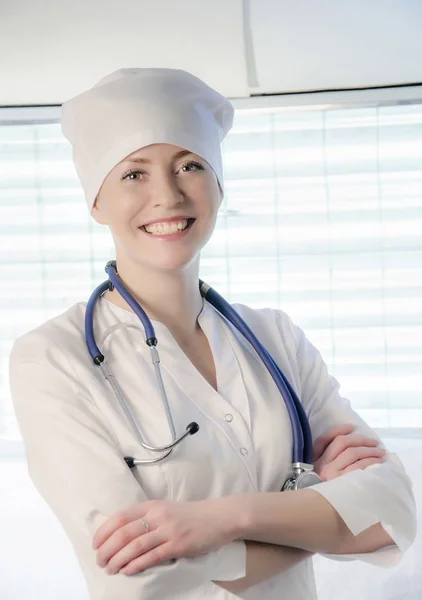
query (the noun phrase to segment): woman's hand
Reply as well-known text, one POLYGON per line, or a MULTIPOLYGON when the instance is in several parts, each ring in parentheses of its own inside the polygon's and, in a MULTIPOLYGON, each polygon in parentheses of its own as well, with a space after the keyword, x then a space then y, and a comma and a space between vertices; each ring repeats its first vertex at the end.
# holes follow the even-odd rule
POLYGON ((148 501, 134 506, 111 517, 97 529, 93 541, 93 548, 97 550, 97 564, 102 567, 106 567, 106 573, 113 574, 119 572, 130 575, 173 559, 208 553, 233 541, 236 537, 235 523, 236 519, 235 509, 232 502, 226 505, 224 498, 219 499, 191 502, 161 501, 148 501))
POLYGON ((325 481, 333 479, 341 475, 355 470, 364 469, 371 465, 382 462, 386 451, 378 447, 380 442, 376 439, 353 433, 355 425, 350 424, 333 427, 315 441, 313 449, 313 462, 316 473, 325 481))

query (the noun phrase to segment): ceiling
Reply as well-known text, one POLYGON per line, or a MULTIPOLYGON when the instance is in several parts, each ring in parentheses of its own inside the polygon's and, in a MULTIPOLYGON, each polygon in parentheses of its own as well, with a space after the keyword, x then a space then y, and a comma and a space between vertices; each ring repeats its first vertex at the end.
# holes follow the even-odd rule
POLYGON ((416 0, 197 0, 92 0, 85 2, 74 0, 0 0, 0 106, 22 106, 58 104, 89 87, 106 74, 118 68, 136 66, 182 68, 196 74, 229 98, 243 98, 253 95, 422 83, 422 0, 416 0))

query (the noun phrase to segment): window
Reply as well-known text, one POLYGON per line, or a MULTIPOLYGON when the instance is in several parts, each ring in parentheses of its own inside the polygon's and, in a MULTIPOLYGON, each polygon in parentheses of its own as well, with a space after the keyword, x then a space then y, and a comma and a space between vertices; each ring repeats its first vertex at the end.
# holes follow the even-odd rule
MULTIPOLYGON (((369 106, 273 108, 237 110, 234 128, 224 144, 225 184, 226 195, 212 240, 203 252, 201 277, 231 301, 285 310, 317 346, 352 404, 373 427, 422 427, 422 103, 369 106)), ((19 447, 19 434, 12 410, 8 382, 8 355, 14 339, 78 301, 87 299, 94 286, 105 278, 104 265, 113 255, 110 234, 89 216, 71 159, 71 149, 61 133, 57 109, 0 109, 0 225, 1 229, 0 406, 0 449, 19 447)))

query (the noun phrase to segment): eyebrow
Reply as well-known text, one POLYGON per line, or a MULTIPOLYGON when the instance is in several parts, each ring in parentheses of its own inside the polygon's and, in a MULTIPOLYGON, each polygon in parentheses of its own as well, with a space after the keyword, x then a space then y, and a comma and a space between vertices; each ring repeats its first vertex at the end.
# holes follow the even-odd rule
MULTIPOLYGON (((140 157, 131 157, 133 158, 127 157, 126 161, 146 164, 150 164, 151 160, 146 158, 140 157)), ((171 159, 176 160, 183 157, 194 153, 188 150, 182 150, 178 152, 171 159)))

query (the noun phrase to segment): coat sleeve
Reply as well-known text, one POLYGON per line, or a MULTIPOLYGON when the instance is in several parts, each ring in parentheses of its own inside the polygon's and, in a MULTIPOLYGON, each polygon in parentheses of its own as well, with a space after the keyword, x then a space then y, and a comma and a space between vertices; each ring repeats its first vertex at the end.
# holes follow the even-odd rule
MULTIPOLYGON (((374 553, 331 557, 340 560, 345 558, 360 559, 370 563, 388 567, 398 562, 406 549, 413 543, 416 535, 416 511, 411 482, 398 456, 388 452, 383 462, 369 467, 346 474, 336 479, 313 486, 313 489, 326 498, 335 509, 353 534, 357 535, 371 526, 380 523, 394 541, 396 545, 374 553)), ((314 439, 332 427, 341 424, 354 423, 357 431, 367 436, 378 438, 376 434, 351 407, 350 402, 339 394, 339 383, 329 374, 326 366, 319 352, 306 337, 301 329, 294 325, 286 315, 278 313, 279 321, 277 326, 285 339, 288 328, 294 340, 292 355, 297 365, 298 379, 298 394, 306 410, 314 439)))
MULTIPOLYGON (((132 505, 147 500, 144 492, 126 465, 101 413, 78 380, 78 376, 62 349, 32 333, 15 342, 10 358, 10 383, 15 411, 25 446, 29 473, 35 486, 57 517, 71 542, 87 583, 92 600, 113 600, 120 598, 127 600, 182 598, 188 600, 200 597, 209 598, 204 592, 210 580, 232 580, 245 576, 246 550, 244 541, 237 541, 205 556, 181 559, 171 564, 163 564, 132 576, 117 574, 109 577, 96 563, 96 553, 92 548, 92 539, 95 531, 104 519, 132 505)), ((232 598, 231 594, 215 586, 221 593, 218 598, 232 598)))

